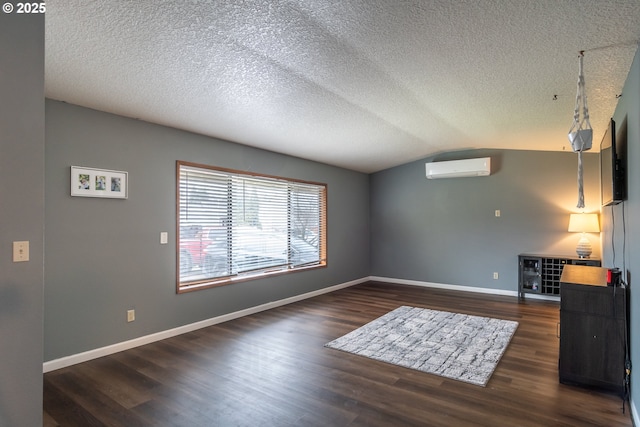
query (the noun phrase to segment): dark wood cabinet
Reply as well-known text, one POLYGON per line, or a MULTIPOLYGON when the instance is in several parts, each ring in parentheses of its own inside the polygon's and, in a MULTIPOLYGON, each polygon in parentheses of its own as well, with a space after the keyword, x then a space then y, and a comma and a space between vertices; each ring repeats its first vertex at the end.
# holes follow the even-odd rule
POLYGON ((624 393, 627 332, 627 308, 626 287, 606 285, 606 268, 577 266, 567 266, 562 276, 561 283, 559 375, 560 383, 591 386, 613 391, 620 394, 624 393))
POLYGON ((570 256, 559 256, 532 254, 520 254, 518 258, 519 278, 518 294, 521 300, 527 293, 556 296, 560 296, 560 278, 565 265, 575 265, 600 266, 600 260, 595 258, 582 258, 570 256))

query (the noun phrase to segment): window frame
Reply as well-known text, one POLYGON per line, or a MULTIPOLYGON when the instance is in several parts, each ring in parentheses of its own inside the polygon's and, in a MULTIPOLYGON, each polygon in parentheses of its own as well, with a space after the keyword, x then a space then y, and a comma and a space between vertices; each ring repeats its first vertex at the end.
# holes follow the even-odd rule
MULTIPOLYGON (((269 277, 327 267, 327 211, 328 185, 325 183, 289 178, 249 171, 245 171, 220 167, 192 162, 177 160, 176 165, 176 269, 176 290, 178 294, 227 285, 269 277), (319 187, 319 216, 318 221, 319 229, 317 234, 319 257, 318 263, 310 264, 304 264, 296 266, 289 265, 285 267, 260 269, 253 272, 244 272, 238 275, 234 275, 217 278, 207 278, 181 282, 181 268, 180 263, 181 247, 181 176, 182 167, 197 169, 248 178, 262 179, 266 182, 271 181, 288 184, 294 184, 309 185, 319 187)), ((286 203, 288 212, 291 207, 290 200, 286 203)), ((288 226, 287 233, 291 233, 291 226, 288 226)), ((288 252, 292 249, 289 243, 288 252)))

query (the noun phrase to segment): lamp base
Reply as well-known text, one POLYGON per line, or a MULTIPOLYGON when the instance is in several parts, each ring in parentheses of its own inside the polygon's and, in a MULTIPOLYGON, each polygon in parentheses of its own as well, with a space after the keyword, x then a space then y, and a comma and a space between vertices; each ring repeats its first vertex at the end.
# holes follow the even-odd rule
POLYGON ((580 259, 581 258, 589 258, 592 253, 592 246, 590 242, 584 233, 583 233, 580 239, 576 248, 576 251, 580 259))

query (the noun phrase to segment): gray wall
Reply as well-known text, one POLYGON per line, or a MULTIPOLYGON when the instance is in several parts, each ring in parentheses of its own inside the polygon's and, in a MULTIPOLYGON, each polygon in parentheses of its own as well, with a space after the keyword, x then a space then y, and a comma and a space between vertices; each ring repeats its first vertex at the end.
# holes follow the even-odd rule
MULTIPOLYGON (((446 160, 490 156, 492 160, 492 176, 430 180, 425 178, 425 162, 433 159, 425 159, 373 174, 371 178, 372 275, 392 278, 517 291, 517 254, 522 253, 543 253, 574 256, 579 235, 567 232, 569 213, 577 211, 577 155, 571 152, 540 152, 509 150, 478 150, 440 155, 436 160, 446 160), (493 272, 499 272, 499 280, 493 280, 493 272), (495 210, 501 210, 501 217, 495 217, 495 210)), ((598 154, 588 153, 584 155, 585 172, 584 176, 586 212, 598 212, 600 203, 598 154)), ((594 248, 594 258, 600 255, 599 235, 592 233, 589 237, 594 248)))
POLYGON ((638 331, 640 331, 640 300, 637 289, 640 275, 640 170, 638 166, 640 162, 640 54, 637 52, 613 118, 620 129, 626 122, 627 144, 627 166, 628 200, 616 206, 603 208, 603 220, 605 232, 603 236, 603 250, 606 267, 617 267, 622 269, 630 287, 630 326, 632 366, 636 368, 631 378, 632 401, 636 410, 640 410, 640 343, 638 331))
POLYGON ((43 84, 44 64, 44 15, 21 15, 0 13, 0 250, 0 426, 42 426, 43 278, 44 172, 44 93, 43 84), (12 241, 30 241, 30 262, 12 263, 12 241))
POLYGON ((368 175, 235 144, 63 103, 46 100, 46 175, 45 360, 51 360, 206 319, 368 276, 369 272, 368 175), (175 160, 183 160, 286 177, 328 183, 328 267, 177 295, 175 289, 175 160), (70 169, 71 165, 129 171, 129 200, 70 197, 70 169), (160 231, 169 231, 170 245, 159 245, 160 231), (126 309, 136 309, 136 322, 126 324, 126 309))

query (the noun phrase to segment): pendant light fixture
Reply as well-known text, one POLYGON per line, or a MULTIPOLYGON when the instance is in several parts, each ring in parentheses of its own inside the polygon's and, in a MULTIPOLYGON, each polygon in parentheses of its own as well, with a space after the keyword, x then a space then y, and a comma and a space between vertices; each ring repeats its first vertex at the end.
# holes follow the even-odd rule
POLYGON ((589 115, 587 103, 587 98, 585 90, 585 83, 583 71, 583 63, 584 51, 580 51, 579 56, 579 71, 576 100, 574 114, 574 119, 568 135, 573 151, 578 153, 578 199, 577 208, 584 208, 583 171, 582 153, 591 149, 592 145, 593 133, 589 119, 589 115))

